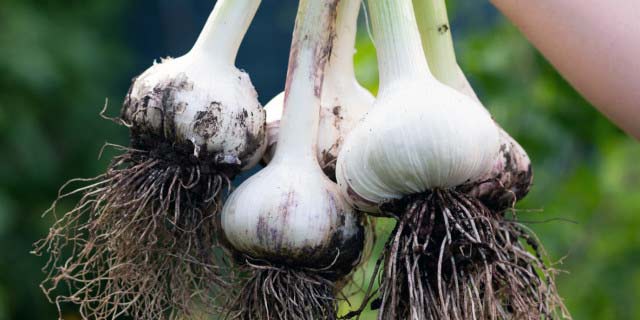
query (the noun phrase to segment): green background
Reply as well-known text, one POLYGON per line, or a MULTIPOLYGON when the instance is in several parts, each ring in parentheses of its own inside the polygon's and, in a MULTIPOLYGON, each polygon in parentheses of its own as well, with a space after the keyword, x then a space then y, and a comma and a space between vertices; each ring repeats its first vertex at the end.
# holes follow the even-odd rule
MULTIPOLYGON (((0 11, 0 319, 56 319, 56 311, 37 287, 43 276, 39 269, 45 260, 29 254, 32 243, 47 232, 52 218, 40 216, 56 196, 57 188, 69 178, 94 176, 104 170, 108 158, 97 160, 98 149, 106 141, 127 144, 127 131, 97 116, 106 99, 110 98, 110 114, 116 115, 132 77, 144 70, 154 58, 184 53, 194 41, 212 6, 212 1, 199 0, 183 1, 156 0, 140 1, 71 1, 2 0, 0 11)), ((533 160, 535 184, 529 196, 518 206, 520 217, 537 231, 557 267, 566 271, 559 276, 559 289, 575 319, 640 319, 640 149, 640 145, 617 129, 576 93, 523 37, 520 33, 485 1, 449 1, 453 30, 460 63, 477 91, 498 122, 524 146, 533 160)), ((265 0, 242 46, 237 65, 250 73, 263 103, 282 89, 296 4, 293 0, 265 0)), ((378 84, 374 48, 362 23, 356 58, 357 74, 362 83, 375 92, 378 84)), ((77 319, 73 306, 65 306, 65 320, 77 319)), ((390 223, 381 223, 382 233, 390 231, 390 223)))

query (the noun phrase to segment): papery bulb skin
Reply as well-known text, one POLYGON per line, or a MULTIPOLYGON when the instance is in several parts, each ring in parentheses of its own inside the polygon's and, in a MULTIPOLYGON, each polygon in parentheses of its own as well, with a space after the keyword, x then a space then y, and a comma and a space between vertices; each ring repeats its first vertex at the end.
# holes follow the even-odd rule
MULTIPOLYGON (((317 157, 320 165, 327 176, 335 181, 335 169, 338 153, 347 135, 371 108, 374 101, 373 95, 354 80, 345 85, 325 82, 321 102, 319 130, 317 145, 317 157)), ((273 158, 277 144, 280 118, 282 114, 284 98, 284 93, 280 93, 264 106, 267 114, 267 149, 262 159, 267 163, 273 158)))
POLYGON ((381 91, 372 110, 347 138, 338 159, 337 179, 342 191, 358 209, 375 213, 380 203, 436 188, 450 188, 478 179, 492 168, 499 149, 499 132, 487 111, 477 106, 476 101, 435 80, 427 78, 423 80, 398 80, 386 90, 381 91))
POLYGON ((287 165, 273 163, 243 183, 228 199, 222 212, 221 221, 226 238, 236 250, 244 253, 255 259, 264 259, 273 263, 317 269, 328 268, 337 276, 347 275, 360 260, 365 242, 365 227, 362 216, 351 208, 341 195, 337 185, 324 176, 318 167, 307 166, 297 169, 294 174, 287 165))
POLYGON ((200 160, 221 167, 244 169, 250 168, 258 162, 266 147, 265 113, 257 99, 257 94, 247 74, 231 65, 209 61, 196 53, 190 53, 177 59, 167 59, 155 64, 134 80, 125 101, 121 117, 131 125, 133 146, 147 150, 156 148, 163 141, 169 142, 174 150, 181 150, 187 156, 193 155, 200 160))

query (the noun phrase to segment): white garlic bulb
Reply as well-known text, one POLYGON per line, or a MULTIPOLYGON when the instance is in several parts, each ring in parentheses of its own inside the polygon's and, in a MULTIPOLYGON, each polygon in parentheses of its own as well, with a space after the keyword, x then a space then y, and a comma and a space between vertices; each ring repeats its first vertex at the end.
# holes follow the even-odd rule
POLYGON ((235 250, 248 256, 291 267, 304 267, 316 269, 323 269, 341 277, 351 272, 360 260, 365 241, 365 229, 362 216, 351 207, 340 193, 338 186, 324 175, 317 161, 315 147, 318 134, 320 102, 323 78, 322 73, 329 57, 323 53, 332 48, 331 36, 334 26, 332 8, 311 0, 300 3, 292 47, 284 100, 284 111, 281 122, 278 146, 274 157, 266 167, 243 183, 227 200, 221 214, 221 225, 226 238, 235 250))
MULTIPOLYGON (((498 153, 499 141, 498 130, 487 111, 480 107, 476 101, 437 81, 430 73, 422 49, 413 11, 407 10, 375 16, 372 21, 380 66, 381 88, 373 108, 349 135, 339 155, 337 169, 337 178, 342 190, 357 208, 376 213, 379 203, 436 188, 451 188, 479 178, 490 170, 498 153), (396 19, 385 19, 393 15, 396 19)), ((379 13, 407 8, 398 8, 382 2, 373 2, 370 9, 379 13)))
POLYGON ((214 10, 192 50, 184 56, 174 59, 165 59, 155 64, 134 80, 126 99, 122 114, 123 119, 131 125, 134 140, 137 144, 148 145, 164 140, 174 143, 176 148, 191 150, 196 157, 209 160, 218 165, 245 169, 257 164, 266 147, 265 124, 265 113, 257 99, 257 94, 248 75, 234 66, 235 57, 242 38, 259 4, 260 0, 223 0, 214 10))
POLYGON ((303 266, 321 268, 330 266, 337 257, 336 267, 351 269, 363 249, 364 225, 359 217, 348 204, 339 192, 338 187, 325 176, 317 165, 292 166, 286 162, 269 164, 269 166, 250 178, 237 189, 227 201, 222 214, 222 227, 228 240, 236 250, 249 254, 254 258, 303 266))

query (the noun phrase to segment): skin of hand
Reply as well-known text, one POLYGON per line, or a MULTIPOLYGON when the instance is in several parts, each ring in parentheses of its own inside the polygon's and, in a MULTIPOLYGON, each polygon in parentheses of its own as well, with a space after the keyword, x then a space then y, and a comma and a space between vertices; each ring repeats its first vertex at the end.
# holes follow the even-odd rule
POLYGON ((566 79, 573 86, 602 113, 626 132, 640 141, 640 0, 490 0, 504 15, 508 17, 566 79))

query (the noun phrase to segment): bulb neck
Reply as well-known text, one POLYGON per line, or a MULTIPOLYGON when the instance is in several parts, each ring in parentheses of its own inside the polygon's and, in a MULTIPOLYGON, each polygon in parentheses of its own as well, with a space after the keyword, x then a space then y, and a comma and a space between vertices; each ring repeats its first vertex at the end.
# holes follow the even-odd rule
POLYGON ((334 37, 333 44, 332 54, 326 68, 325 79, 334 83, 341 83, 347 81, 353 81, 355 78, 355 73, 353 57, 355 53, 355 45, 356 41, 358 17, 362 0, 341 0, 337 7, 336 30, 334 37))
POLYGON ((203 29, 190 53, 206 55, 208 60, 214 59, 218 62, 234 65, 238 50, 262 0, 218 0, 203 29))
POLYGON ((336 20, 336 6, 340 0, 301 0, 298 9, 290 54, 285 90, 284 107, 279 129, 278 145, 273 161, 278 162, 286 159, 296 161, 302 160, 317 165, 316 150, 320 111, 320 101, 325 70, 332 47, 331 37, 334 33, 336 20))
POLYGON ((426 56, 431 71, 436 78, 445 84, 454 87, 458 86, 460 82, 459 76, 460 74, 459 67, 457 62, 445 0, 413 0, 415 12, 418 19, 418 27, 420 31, 425 56, 426 56))
POLYGON ((398 80, 408 80, 432 78, 423 50, 411 0, 368 0, 374 38, 377 52, 380 77, 380 91, 384 90, 398 80))

